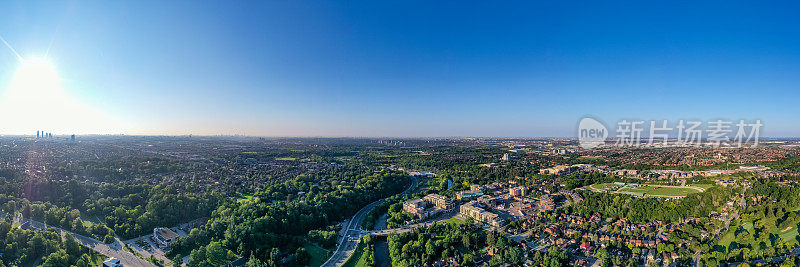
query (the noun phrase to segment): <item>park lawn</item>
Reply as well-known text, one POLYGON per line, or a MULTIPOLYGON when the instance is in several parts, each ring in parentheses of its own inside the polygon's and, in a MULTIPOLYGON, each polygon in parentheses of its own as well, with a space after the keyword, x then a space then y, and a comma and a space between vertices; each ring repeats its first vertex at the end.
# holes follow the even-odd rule
POLYGON ((721 237, 717 243, 719 245, 725 248, 725 249, 719 251, 725 253, 727 248, 729 247, 731 243, 735 241, 735 236, 734 231, 729 231, 724 232, 726 233, 721 237))
POLYGON ((447 219, 441 222, 444 222, 448 224, 452 224, 459 225, 465 224, 465 221, 462 220, 455 217, 450 217, 452 218, 447 219))
MULTIPOLYGON (((769 220, 758 223, 764 226, 764 231, 759 234, 768 235, 778 235, 788 246, 792 247, 800 244, 797 239, 798 235, 800 235, 797 228, 797 223, 790 223, 790 226, 783 229, 778 229, 773 218, 769 220)), ((742 227, 746 231, 751 234, 755 233, 755 228, 753 222, 748 221, 744 222, 737 221, 732 224, 731 229, 724 234, 719 240, 717 244, 727 249, 733 242, 742 243, 744 240, 737 240, 735 233, 735 228, 733 226, 738 225, 742 227)), ((757 247, 759 246, 752 241, 749 245, 752 247, 757 247)))
MULTIPOLYGON (((798 244, 797 238, 798 234, 797 224, 793 223, 789 227, 782 229, 778 229, 773 220, 773 222, 765 223, 766 229, 765 227, 765 232, 767 233, 776 235, 788 245, 791 246, 798 244)), ((743 226, 749 231, 752 231, 752 223, 749 223, 750 228, 748 230, 747 225, 743 226)))
POLYGON ((274 160, 283 161, 294 161, 298 158, 290 157, 279 157, 274 160))
MULTIPOLYGON (((611 193, 622 193, 637 196, 685 196, 696 193, 701 193, 701 191, 699 190, 687 187, 663 187, 644 184, 629 184, 624 187, 614 183, 603 183, 599 184, 595 184, 585 187, 591 191, 611 193)), ((703 184, 701 185, 690 185, 707 189, 714 186, 710 184, 703 184)))
POLYGON ((742 223, 738 218, 737 220, 732 222, 729 230, 725 231, 716 243, 716 244, 720 246, 716 250, 721 252, 726 253, 732 242, 736 242, 735 230, 738 226, 742 226, 746 230, 752 234, 753 228, 753 224, 750 222, 746 222, 742 223))
POLYGON ((798 241, 798 236, 800 236, 800 229, 798 229, 798 224, 800 219, 788 222, 789 226, 778 229, 777 226, 773 226, 775 229, 775 233, 783 240, 788 244, 793 246, 800 244, 798 241))
POLYGON ((320 266, 328 259, 328 251, 321 248, 317 246, 307 243, 303 247, 308 251, 311 256, 311 260, 309 262, 309 266, 315 267, 320 266))
POLYGON ((793 226, 788 227, 790 228, 784 229, 779 229, 779 233, 778 234, 782 240, 784 240, 787 244, 792 245, 798 244, 798 240, 796 238, 798 235, 798 230, 796 226, 797 225, 793 226))
POLYGON ((643 194, 647 195, 670 196, 685 196, 694 193, 701 193, 698 190, 689 188, 658 187, 653 186, 642 185, 638 187, 629 187, 621 190, 618 192, 636 194, 640 195, 643 194))
POLYGON ((754 230, 754 226, 752 222, 745 222, 741 224, 742 227, 749 232, 753 232, 754 230))

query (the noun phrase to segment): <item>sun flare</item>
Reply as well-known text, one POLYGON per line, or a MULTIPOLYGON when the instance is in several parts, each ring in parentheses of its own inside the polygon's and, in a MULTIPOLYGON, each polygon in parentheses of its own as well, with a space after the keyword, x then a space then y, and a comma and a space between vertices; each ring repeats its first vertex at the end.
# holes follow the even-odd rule
POLYGON ((50 102, 47 100, 59 96, 61 90, 60 79, 54 65, 49 61, 43 58, 35 58, 31 59, 23 60, 14 75, 9 86, 8 96, 18 100, 31 100, 36 99, 40 101, 45 101, 50 102))
POLYGON ((20 134, 29 134, 38 130, 42 130, 59 134, 86 133, 100 133, 118 130, 116 124, 107 116, 88 107, 65 93, 62 87, 61 80, 55 64, 45 58, 35 57, 34 58, 22 59, 0 99, 0 127, 5 128, 11 126, 15 129, 3 129, 7 132, 12 132, 20 134))

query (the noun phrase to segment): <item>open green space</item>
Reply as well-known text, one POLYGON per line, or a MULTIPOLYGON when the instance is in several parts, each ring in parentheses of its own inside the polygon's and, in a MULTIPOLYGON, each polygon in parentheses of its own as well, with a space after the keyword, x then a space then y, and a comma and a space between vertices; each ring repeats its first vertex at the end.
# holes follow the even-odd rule
POLYGON ((363 254, 365 249, 365 246, 363 242, 357 244, 357 246, 355 251, 350 257, 342 266, 345 267, 365 267, 367 266, 365 257, 362 257, 363 254))
POLYGON ((454 217, 441 221, 448 224, 453 224, 458 225, 465 224, 465 221, 457 218, 455 217, 454 217))
POLYGON ((637 186, 629 186, 622 189, 616 192, 625 193, 633 195, 644 196, 685 196, 694 193, 701 193, 697 189, 685 187, 666 187, 646 185, 641 185, 637 186))
POLYGON ((725 253, 729 252, 733 249, 745 247, 756 248, 762 248, 780 246, 793 247, 798 245, 798 239, 800 236, 798 229, 800 222, 800 217, 794 216, 785 216, 780 219, 773 217, 762 217, 755 219, 744 219, 747 221, 737 220, 731 223, 730 229, 723 234, 716 242, 715 250, 725 253))
POLYGON ((697 186, 693 185, 682 187, 673 187, 644 184, 627 184, 623 185, 614 183, 602 183, 600 184, 595 184, 587 186, 586 188, 592 191, 598 192, 615 193, 622 193, 637 196, 642 196, 646 197, 651 196, 657 196, 680 197, 689 195, 690 194, 699 193, 702 191, 694 187, 699 187, 705 189, 709 188, 713 185, 707 187, 705 186, 697 186))
POLYGON ((597 184, 590 185, 587 187, 593 191, 604 192, 611 192, 615 191, 621 187, 622 186, 612 183, 601 183, 597 184))
POLYGON ((327 260, 329 255, 327 251, 319 247, 308 243, 304 245, 304 248, 308 251, 311 256, 311 258, 309 262, 309 266, 314 267, 320 266, 327 260))
POLYGON ((279 157, 274 160, 283 161, 294 161, 298 158, 290 157, 279 157))
POLYGON ((706 189, 706 190, 711 188, 712 187, 717 186, 714 184, 702 184, 699 183, 695 184, 688 184, 688 186, 692 186, 701 188, 706 189))

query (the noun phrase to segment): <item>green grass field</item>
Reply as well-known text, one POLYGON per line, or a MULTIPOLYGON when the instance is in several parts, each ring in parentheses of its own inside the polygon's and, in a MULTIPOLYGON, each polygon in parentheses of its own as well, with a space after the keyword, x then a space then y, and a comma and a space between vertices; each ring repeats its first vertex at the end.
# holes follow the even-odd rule
POLYGON ((364 250, 364 244, 362 243, 358 243, 358 244, 355 251, 347 261, 341 266, 344 267, 366 267, 367 265, 363 256, 364 250))
POLYGON ((294 161, 298 158, 288 157, 279 157, 274 160, 283 161, 294 161))
POLYGON ((797 244, 796 236, 798 236, 798 231, 797 227, 793 226, 790 226, 785 229, 775 229, 778 230, 778 234, 782 240, 786 240, 789 241, 789 244, 797 244))
MULTIPOLYGON (((664 187, 655 185, 639 184, 629 184, 624 186, 613 183, 603 183, 601 184, 595 184, 587 186, 586 188, 592 191, 598 192, 617 193, 621 193, 636 196, 676 196, 674 197, 683 196, 695 193, 700 193, 701 191, 694 188, 686 187, 664 187)), ((702 188, 706 189, 712 186, 705 185, 703 186, 695 186, 702 188)), ((689 185, 692 186, 696 185, 689 185)))
POLYGON ((620 193, 625 193, 634 195, 657 196, 685 196, 694 193, 700 193, 700 191, 696 189, 688 188, 684 188, 662 187, 654 186, 643 185, 636 187, 627 187, 618 191, 620 193))
POLYGON ((311 259, 309 262, 309 266, 315 267, 320 266, 328 259, 328 251, 325 250, 317 246, 310 244, 305 244, 304 247, 309 253, 311 255, 311 259))
POLYGON ((448 224, 451 224, 460 225, 465 223, 466 222, 462 220, 454 217, 447 219, 441 222, 444 222, 448 224))
POLYGON ((790 221, 789 226, 782 229, 778 229, 775 218, 765 218, 760 220, 756 220, 757 225, 750 221, 743 222, 740 220, 734 221, 731 225, 730 230, 724 233, 716 242, 718 251, 725 252, 733 247, 740 247, 744 245, 748 245, 752 247, 757 248, 761 246, 760 242, 754 239, 754 234, 761 236, 770 236, 767 246, 775 246, 778 239, 772 237, 779 237, 787 246, 792 247, 798 245, 798 235, 800 235, 798 231, 798 220, 790 221), (737 246, 731 246, 735 242, 737 246), (757 230, 756 226, 760 227, 757 230))
POLYGON ((600 192, 613 192, 622 187, 623 186, 612 183, 602 183, 598 184, 595 184, 587 186, 590 190, 600 192))

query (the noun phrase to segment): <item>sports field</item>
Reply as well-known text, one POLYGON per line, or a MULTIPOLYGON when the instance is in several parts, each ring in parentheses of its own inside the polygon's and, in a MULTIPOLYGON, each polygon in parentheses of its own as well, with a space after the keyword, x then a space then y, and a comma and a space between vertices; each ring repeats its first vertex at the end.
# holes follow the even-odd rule
POLYGON ((589 190, 597 192, 619 193, 642 197, 683 197, 695 193, 699 193, 705 191, 705 188, 693 186, 674 186, 660 185, 638 184, 608 183, 603 184, 595 184, 587 187, 589 190))

